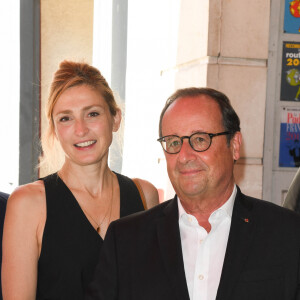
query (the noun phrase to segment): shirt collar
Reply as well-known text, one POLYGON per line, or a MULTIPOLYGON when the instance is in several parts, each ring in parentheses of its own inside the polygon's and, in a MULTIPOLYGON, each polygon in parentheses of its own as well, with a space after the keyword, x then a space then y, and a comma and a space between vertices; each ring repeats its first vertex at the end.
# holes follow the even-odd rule
MULTIPOLYGON (((220 211, 224 211, 231 219, 232 215, 233 209, 235 197, 236 197, 237 191, 236 185, 234 183, 234 188, 232 193, 228 200, 220 207, 210 215, 212 216, 215 212, 220 211)), ((181 203, 181 202, 178 196, 177 195, 178 208, 179 216, 179 220, 183 215, 187 215, 187 214, 181 203)))

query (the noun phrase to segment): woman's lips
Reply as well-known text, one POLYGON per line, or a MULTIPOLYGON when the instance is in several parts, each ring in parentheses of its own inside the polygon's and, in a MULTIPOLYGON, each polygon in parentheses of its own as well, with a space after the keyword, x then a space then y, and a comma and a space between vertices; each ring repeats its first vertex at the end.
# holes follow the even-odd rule
POLYGON ((79 148, 83 148, 88 147, 96 143, 96 140, 89 140, 91 141, 86 141, 74 144, 75 147, 79 148))

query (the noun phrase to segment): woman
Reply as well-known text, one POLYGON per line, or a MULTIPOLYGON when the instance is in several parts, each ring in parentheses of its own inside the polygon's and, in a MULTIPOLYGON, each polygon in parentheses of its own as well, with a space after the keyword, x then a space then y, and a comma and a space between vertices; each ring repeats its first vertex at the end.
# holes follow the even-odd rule
MULTIPOLYGON (((110 87, 97 69, 86 64, 64 61, 56 73, 51 87, 47 110, 49 125, 48 133, 42 143, 44 154, 49 157, 49 147, 54 147, 54 142, 58 141, 64 153, 65 160, 58 172, 32 183, 20 187, 15 190, 8 201, 4 230, 3 249, 3 295, 6 300, 15 299, 82 299, 84 289, 91 279, 98 255, 107 229, 110 222, 124 216, 144 209, 138 189, 130 178, 111 172, 108 166, 108 154, 112 139, 112 133, 118 130, 121 119, 121 112, 117 105, 110 87)), ((158 193, 154 186, 148 182, 139 179, 137 182, 145 196, 145 204, 148 208, 158 203, 158 193)))

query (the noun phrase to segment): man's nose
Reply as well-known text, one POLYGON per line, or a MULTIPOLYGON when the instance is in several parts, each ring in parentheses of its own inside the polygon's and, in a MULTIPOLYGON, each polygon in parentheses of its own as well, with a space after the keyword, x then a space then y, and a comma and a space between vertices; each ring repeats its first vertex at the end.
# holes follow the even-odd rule
POLYGON ((185 163, 189 161, 194 160, 196 157, 196 153, 194 149, 191 146, 188 139, 183 139, 182 141, 182 145, 181 149, 179 153, 179 161, 183 163, 185 163))

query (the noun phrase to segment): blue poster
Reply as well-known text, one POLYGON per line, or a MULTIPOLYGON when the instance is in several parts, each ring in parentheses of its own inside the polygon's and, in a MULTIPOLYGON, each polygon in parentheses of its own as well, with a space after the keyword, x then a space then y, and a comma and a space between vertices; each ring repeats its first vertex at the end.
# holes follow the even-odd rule
POLYGON ((299 34, 300 32, 300 0, 285 0, 285 6, 284 25, 284 32, 287 33, 294 33, 299 34))
POLYGON ((281 114, 280 135, 279 163, 279 167, 300 167, 300 108, 284 107, 283 106, 281 114))

